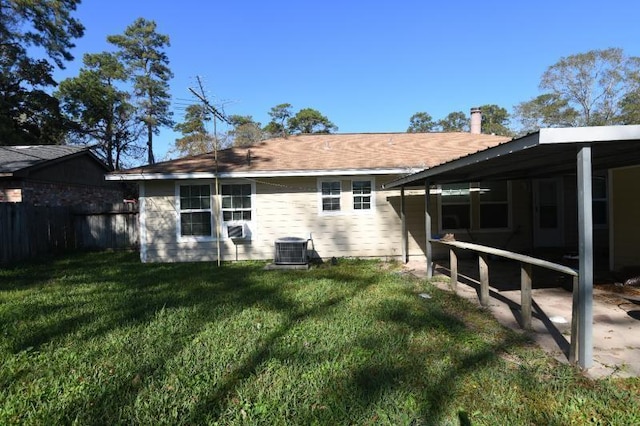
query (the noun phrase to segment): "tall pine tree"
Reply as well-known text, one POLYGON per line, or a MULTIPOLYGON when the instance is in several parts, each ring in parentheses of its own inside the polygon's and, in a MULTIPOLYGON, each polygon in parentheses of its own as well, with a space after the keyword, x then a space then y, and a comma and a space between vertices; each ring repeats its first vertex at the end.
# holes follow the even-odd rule
POLYGON ((16 0, 0 0, 0 145, 37 144, 61 143, 64 137, 64 124, 57 99, 52 96, 49 89, 56 84, 52 76, 55 67, 64 68, 64 62, 74 59, 70 52, 74 46, 73 40, 82 36, 85 30, 80 22, 71 16, 81 0, 52 0, 48 1, 16 0), (41 51, 28 49, 35 46, 45 53, 42 57, 34 57, 33 52, 41 51))
POLYGON ((111 35, 106 39, 119 48, 117 54, 125 65, 132 80, 139 113, 139 118, 146 126, 147 138, 148 163, 152 165, 155 161, 153 151, 153 135, 159 133, 159 129, 165 126, 170 127, 174 124, 170 107, 169 81, 173 76, 165 49, 170 46, 170 40, 168 36, 156 32, 157 25, 154 21, 138 18, 134 23, 127 27, 123 35, 111 35))

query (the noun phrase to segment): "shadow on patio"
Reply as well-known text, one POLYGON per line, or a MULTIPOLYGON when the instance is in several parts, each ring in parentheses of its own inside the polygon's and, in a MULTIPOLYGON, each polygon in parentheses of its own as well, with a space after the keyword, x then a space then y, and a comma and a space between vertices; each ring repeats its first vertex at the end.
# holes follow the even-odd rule
MULTIPOLYGON (((640 318, 637 301, 618 293, 610 292, 612 283, 608 274, 595 271, 596 283, 594 289, 593 318, 594 366, 587 371, 592 378, 613 375, 623 377, 640 375, 640 318)), ((532 279, 532 299, 533 317, 531 338, 552 356, 562 362, 568 362, 572 308, 571 277, 552 271, 534 267, 532 279)), ((518 262, 502 259, 489 259, 490 302, 487 307, 501 324, 516 330, 522 330, 520 283, 520 267, 518 262)), ((468 257, 458 259, 458 281, 457 292, 459 296, 479 304, 480 287, 478 262, 476 257, 468 257)), ((451 292, 448 280, 444 281, 436 278, 450 275, 448 260, 435 261, 434 286, 451 292)), ((426 261, 416 259, 409 262, 406 266, 415 275, 424 277, 426 273, 426 261)))

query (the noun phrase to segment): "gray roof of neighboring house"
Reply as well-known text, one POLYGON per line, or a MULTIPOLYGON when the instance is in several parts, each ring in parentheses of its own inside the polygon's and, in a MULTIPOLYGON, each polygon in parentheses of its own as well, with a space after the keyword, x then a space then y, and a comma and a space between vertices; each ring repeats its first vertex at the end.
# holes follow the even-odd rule
POLYGON ((0 175, 11 175, 22 170, 41 166, 53 161, 54 162, 72 156, 80 155, 84 153, 88 153, 95 158, 95 155, 92 154, 87 147, 52 145, 34 145, 32 146, 0 146, 0 175))

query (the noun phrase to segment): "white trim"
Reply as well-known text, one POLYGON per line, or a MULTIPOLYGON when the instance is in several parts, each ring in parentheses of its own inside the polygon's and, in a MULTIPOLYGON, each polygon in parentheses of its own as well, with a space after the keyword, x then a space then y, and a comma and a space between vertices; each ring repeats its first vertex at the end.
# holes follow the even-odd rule
POLYGON ((581 127, 559 128, 543 128, 539 130, 539 144, 552 144, 569 143, 592 142, 611 142, 629 140, 636 140, 640 139, 640 125, 616 125, 614 126, 601 126, 581 127))
MULTIPOLYGON (((176 181, 174 185, 175 206, 176 238, 178 242, 189 242, 212 241, 216 241, 215 232, 215 226, 218 226, 219 222, 215 220, 215 205, 216 199, 214 189, 215 183, 210 181, 176 181), (201 186, 204 185, 209 185, 210 193, 210 209, 207 210, 210 211, 211 231, 211 236, 183 236, 181 233, 181 219, 180 190, 180 186, 201 186)), ((201 211, 207 211, 206 209, 201 211)))
POLYGON ((342 182, 342 178, 327 179, 329 178, 318 178, 317 181, 317 200, 318 216, 336 216, 345 214, 344 204, 342 182), (328 182, 338 182, 340 186, 340 194, 338 198, 340 202, 340 210, 323 210, 323 201, 322 184, 328 182))
POLYGON ((145 183, 141 182, 139 185, 139 225, 140 233, 139 231, 140 247, 140 258, 142 263, 146 263, 148 261, 147 242, 146 215, 146 194, 145 183))
MULTIPOLYGON (((249 178, 282 177, 349 176, 374 175, 384 175, 395 174, 404 175, 414 173, 423 170, 422 168, 417 169, 409 168, 394 168, 392 169, 352 169, 330 170, 314 170, 270 171, 236 172, 225 172, 217 174, 218 179, 249 178)), ((216 174, 212 172, 193 172, 191 173, 129 173, 109 174, 105 176, 105 180, 116 181, 173 180, 202 179, 214 179, 216 174)))
POLYGON ((376 189, 375 178, 372 176, 368 178, 356 179, 351 179, 351 184, 350 203, 351 209, 353 214, 358 215, 365 215, 374 214, 376 209, 376 189), (371 186, 370 201, 370 209, 355 209, 354 204, 353 183, 355 181, 369 181, 371 186))
POLYGON ((221 240, 230 240, 228 233, 227 226, 240 225, 244 225, 245 235, 245 240, 255 240, 257 237, 257 209, 256 182, 242 179, 229 179, 219 182, 220 186, 219 195, 219 217, 218 217, 221 228, 221 240), (251 221, 239 220, 224 221, 222 205, 222 185, 251 185, 251 221))

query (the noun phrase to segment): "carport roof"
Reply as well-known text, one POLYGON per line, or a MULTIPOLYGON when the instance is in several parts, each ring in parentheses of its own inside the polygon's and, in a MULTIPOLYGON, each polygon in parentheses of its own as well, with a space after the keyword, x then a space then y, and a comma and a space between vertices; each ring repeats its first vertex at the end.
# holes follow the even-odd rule
POLYGON ((640 125, 621 126, 579 127, 571 128, 545 128, 538 131, 502 144, 441 164, 386 184, 386 188, 423 185, 426 180, 433 183, 473 182, 478 181, 535 178, 557 175, 576 173, 576 155, 581 146, 590 145, 592 149, 592 164, 594 171, 640 164, 640 125))

